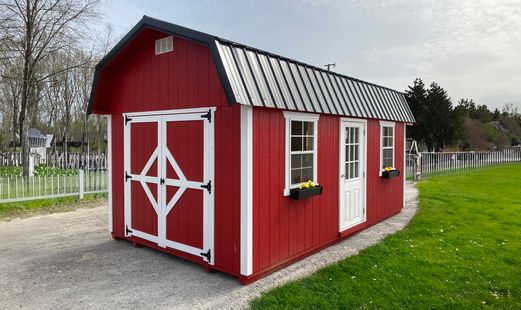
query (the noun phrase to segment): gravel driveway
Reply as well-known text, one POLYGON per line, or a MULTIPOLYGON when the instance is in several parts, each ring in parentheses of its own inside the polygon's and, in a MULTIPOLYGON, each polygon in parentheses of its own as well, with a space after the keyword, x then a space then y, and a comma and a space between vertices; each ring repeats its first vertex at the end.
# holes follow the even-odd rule
POLYGON ((107 230, 106 206, 5 222, 0 222, 0 309, 26 308, 31 309, 83 309, 87 308, 108 309, 174 308, 178 309, 211 308, 217 309, 244 308, 251 299, 268 289, 309 274, 324 266, 353 254, 377 242, 386 236, 404 227, 416 212, 417 204, 417 190, 409 184, 406 190, 406 206, 400 214, 248 286, 241 286, 236 279, 219 272, 207 273, 199 266, 145 247, 134 249, 130 243, 112 240, 107 230))

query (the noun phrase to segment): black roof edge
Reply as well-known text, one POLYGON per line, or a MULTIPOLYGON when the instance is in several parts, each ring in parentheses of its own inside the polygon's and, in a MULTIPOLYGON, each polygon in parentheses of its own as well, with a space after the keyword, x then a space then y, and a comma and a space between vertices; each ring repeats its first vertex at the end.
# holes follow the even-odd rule
POLYGON ((227 99, 230 104, 236 103, 236 99, 233 92, 230 82, 227 78, 226 72, 215 43, 216 37, 211 35, 157 19, 144 15, 140 21, 102 58, 95 68, 94 78, 87 110, 87 116, 92 113, 94 98, 98 87, 101 70, 136 36, 143 28, 149 28, 168 33, 209 46, 210 52, 216 66, 219 77, 224 88, 225 94, 227 99))
POLYGON ((189 40, 208 45, 212 57, 214 61, 229 104, 237 103, 236 98, 227 75, 215 41, 253 51, 303 66, 309 68, 337 76, 388 90, 405 96, 405 93, 383 86, 328 70, 299 61, 263 50, 222 38, 154 18, 144 15, 140 21, 107 53, 95 67, 95 73, 87 110, 87 115, 91 115, 94 98, 99 82, 99 76, 101 71, 108 63, 114 57, 145 27, 172 34, 189 40))

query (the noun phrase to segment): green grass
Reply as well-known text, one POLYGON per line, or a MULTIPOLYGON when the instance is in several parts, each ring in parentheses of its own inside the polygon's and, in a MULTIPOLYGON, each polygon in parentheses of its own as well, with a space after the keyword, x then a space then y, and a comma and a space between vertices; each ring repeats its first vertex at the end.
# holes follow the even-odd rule
POLYGON ((11 203, 0 203, 0 220, 10 220, 14 218, 24 218, 32 216, 52 213, 73 211, 79 208, 83 208, 94 207, 106 202, 107 193, 101 193, 99 194, 86 194, 83 200, 79 200, 77 196, 72 196, 56 198, 26 201, 11 203))
POLYGON ((458 175, 433 177, 419 183, 420 197, 420 208, 417 214, 405 229, 354 256, 321 270, 306 278, 271 290, 252 302, 251 307, 255 309, 301 308, 308 309, 394 309, 401 308, 424 309, 474 309, 478 308, 521 309, 521 164, 512 164, 487 168, 458 175))

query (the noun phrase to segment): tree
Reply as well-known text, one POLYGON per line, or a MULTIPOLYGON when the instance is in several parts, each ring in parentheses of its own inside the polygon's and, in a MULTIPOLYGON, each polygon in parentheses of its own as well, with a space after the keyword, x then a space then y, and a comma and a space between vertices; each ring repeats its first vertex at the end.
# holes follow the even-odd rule
POLYGON ((423 141, 424 137, 428 135, 428 133, 425 126, 420 126, 420 124, 424 124, 428 121, 425 119, 426 115, 425 111, 426 107, 425 100, 427 92, 423 83, 422 79, 418 78, 413 81, 413 86, 409 86, 409 90, 406 93, 409 105, 414 116, 416 120, 416 125, 407 130, 409 137, 417 141, 423 141))
MULTIPOLYGON (((27 119, 29 111, 35 108, 39 95, 37 91, 41 82, 61 72, 44 72, 42 65, 49 55, 72 46, 78 42, 83 34, 81 29, 85 22, 94 17, 95 9, 100 0, 0 0, 0 40, 2 44, 0 60, 7 61, 17 60, 21 63, 14 75, 3 75, 4 78, 21 80, 20 104, 18 114, 19 136, 22 148, 23 175, 29 175, 29 143, 27 135, 28 127, 27 119)), ((82 66, 79 62, 70 67, 82 66)))
POLYGON ((501 115, 500 111, 496 108, 493 113, 493 119, 494 121, 498 121, 501 115))
POLYGON ((463 122, 465 114, 462 113, 462 109, 454 109, 451 100, 446 91, 435 82, 431 83, 430 88, 426 90, 422 80, 417 78, 406 92, 407 98, 412 111, 416 119, 416 125, 410 130, 412 138, 425 144, 429 151, 441 151, 445 147, 456 142, 462 135, 463 122))

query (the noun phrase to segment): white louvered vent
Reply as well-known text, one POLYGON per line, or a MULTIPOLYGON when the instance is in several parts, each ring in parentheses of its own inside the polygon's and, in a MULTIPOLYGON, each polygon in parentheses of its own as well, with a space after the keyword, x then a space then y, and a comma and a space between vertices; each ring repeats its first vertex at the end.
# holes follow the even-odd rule
POLYGON ((155 54, 157 55, 173 51, 173 37, 171 36, 169 36, 155 41, 155 54))

